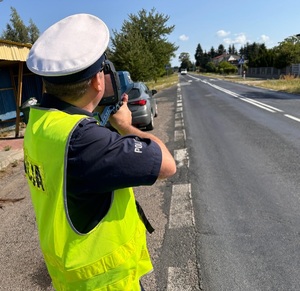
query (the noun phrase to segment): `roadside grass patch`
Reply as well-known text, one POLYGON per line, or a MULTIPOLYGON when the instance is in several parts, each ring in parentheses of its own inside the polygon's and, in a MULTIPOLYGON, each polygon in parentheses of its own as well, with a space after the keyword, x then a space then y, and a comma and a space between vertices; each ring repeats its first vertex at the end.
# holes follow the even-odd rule
POLYGON ((156 82, 154 81, 145 82, 146 84, 149 88, 151 91, 151 89, 162 90, 166 88, 168 88, 178 83, 178 73, 173 73, 172 75, 166 76, 159 78, 156 82))

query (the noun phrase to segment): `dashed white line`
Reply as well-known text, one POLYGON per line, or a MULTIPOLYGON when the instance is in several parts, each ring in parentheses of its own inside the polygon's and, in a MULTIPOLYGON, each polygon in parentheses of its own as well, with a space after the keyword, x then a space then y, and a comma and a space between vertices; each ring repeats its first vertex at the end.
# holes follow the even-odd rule
MULTIPOLYGON (((175 229, 187 227, 194 227, 195 225, 194 215, 191 192, 191 184, 187 183, 183 184, 177 184, 172 186, 172 192, 169 216, 169 229, 175 229)), ((189 274, 192 272, 196 275, 197 271, 195 267, 191 268, 187 266, 180 267, 168 267, 168 278, 167 291, 191 291, 196 290, 192 287, 189 274)), ((180 84, 178 84, 177 97, 177 104, 175 116, 175 123, 174 140, 177 141, 186 140, 186 136, 184 127, 183 112, 183 105, 180 84)), ((179 168, 184 166, 189 167, 189 158, 187 148, 180 149, 174 150, 174 158, 176 161, 178 169, 179 168)))
POLYGON ((179 106, 176 108, 176 112, 182 112, 182 106, 179 106))
POLYGON ((178 112, 180 113, 175 113, 175 117, 176 121, 178 119, 183 119, 183 115, 182 112, 178 112))
POLYGON ((177 119, 179 120, 175 120, 175 128, 179 128, 178 127, 182 128, 184 124, 184 121, 181 119, 177 119))
POLYGON ((175 130, 174 135, 174 140, 177 141, 182 140, 186 140, 186 137, 185 130, 175 130))
MULTIPOLYGON (((189 160, 188 153, 186 148, 182 149, 174 150, 174 158, 177 163, 177 167, 179 168, 185 166, 189 167, 189 160)), ((181 133, 184 135, 185 135, 185 132, 181 133)))
POLYGON ((194 215, 192 203, 191 190, 191 184, 180 184, 178 185, 173 185, 172 190, 171 204, 170 209, 169 228, 172 229, 176 228, 189 227, 194 225, 194 215))

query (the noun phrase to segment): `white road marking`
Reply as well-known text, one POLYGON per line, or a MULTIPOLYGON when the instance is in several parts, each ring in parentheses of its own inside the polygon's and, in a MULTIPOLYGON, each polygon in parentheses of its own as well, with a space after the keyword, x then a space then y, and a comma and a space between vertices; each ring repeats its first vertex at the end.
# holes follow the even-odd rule
POLYGON ((175 113, 175 119, 183 119, 183 114, 181 113, 175 113))
POLYGON ((195 224, 194 219, 194 215, 192 203, 191 190, 191 184, 179 184, 177 185, 173 185, 172 189, 172 193, 170 209, 169 225, 169 229, 173 229, 178 228, 194 226, 195 224))
POLYGON ((218 90, 228 94, 240 100, 244 101, 261 108, 265 110, 273 113, 277 111, 278 112, 283 112, 282 110, 269 105, 256 100, 251 99, 240 95, 236 93, 218 86, 213 84, 207 83, 209 85, 217 89, 218 90))
MULTIPOLYGON (((183 166, 185 166, 189 167, 189 158, 188 153, 186 148, 182 149, 174 150, 174 158, 177 163, 177 167, 179 168, 183 166)), ((185 136, 185 132, 181 133, 185 136)))
MULTIPOLYGON (((250 98, 245 97, 236 93, 221 87, 214 84, 212 84, 205 80, 200 79, 203 83, 207 84, 212 87, 213 87, 218 90, 230 95, 238 99, 251 104, 258 107, 263 109, 272 113, 279 112, 284 112, 283 110, 279 109, 264 103, 250 98)), ((198 79, 198 78, 191 76, 193 78, 198 79)), ((211 82, 211 79, 210 80, 211 82)))
POLYGON ((285 114, 283 115, 298 122, 300 122, 300 118, 295 117, 291 115, 285 114))
POLYGON ((183 130, 175 130, 174 135, 174 140, 177 141, 184 139, 183 140, 187 139, 185 137, 185 131, 183 130))
POLYGON ((183 110, 182 111, 182 106, 178 106, 176 109, 176 112, 182 112, 183 110))
POLYGON ((182 128, 184 123, 183 124, 183 120, 181 119, 176 120, 175 118, 175 128, 179 128, 178 127, 182 128))

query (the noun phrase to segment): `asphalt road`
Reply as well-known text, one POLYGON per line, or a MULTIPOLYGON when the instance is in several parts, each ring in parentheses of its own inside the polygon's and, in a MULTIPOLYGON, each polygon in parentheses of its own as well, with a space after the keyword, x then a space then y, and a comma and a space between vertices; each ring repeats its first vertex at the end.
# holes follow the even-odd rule
POLYGON ((188 149, 190 157, 190 179, 196 226, 197 244, 197 256, 199 261, 203 289, 216 291, 225 290, 231 291, 238 290, 300 290, 300 193, 299 189, 300 175, 300 96, 274 92, 215 79, 211 79, 188 74, 180 77, 181 92, 182 96, 188 149))

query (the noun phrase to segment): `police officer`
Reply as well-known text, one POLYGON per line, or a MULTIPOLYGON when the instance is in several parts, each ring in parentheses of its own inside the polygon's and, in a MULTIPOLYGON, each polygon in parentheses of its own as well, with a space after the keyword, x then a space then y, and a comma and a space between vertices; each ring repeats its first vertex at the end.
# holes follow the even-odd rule
POLYGON ((162 141, 150 133, 143 132, 131 125, 131 113, 127 106, 128 97, 124 95, 123 104, 117 112, 110 117, 110 122, 117 132, 102 127, 93 116, 93 112, 103 97, 106 85, 104 76, 105 54, 109 40, 109 31, 104 22, 95 16, 87 14, 76 14, 65 18, 48 28, 35 43, 31 49, 27 61, 28 68, 43 78, 46 91, 39 106, 32 106, 24 140, 24 165, 36 216, 41 248, 55 290, 141 290, 140 278, 152 270, 152 266, 146 244, 145 220, 136 203, 132 187, 143 185, 152 185, 157 179, 171 177, 176 171, 176 166, 172 156, 162 141))

